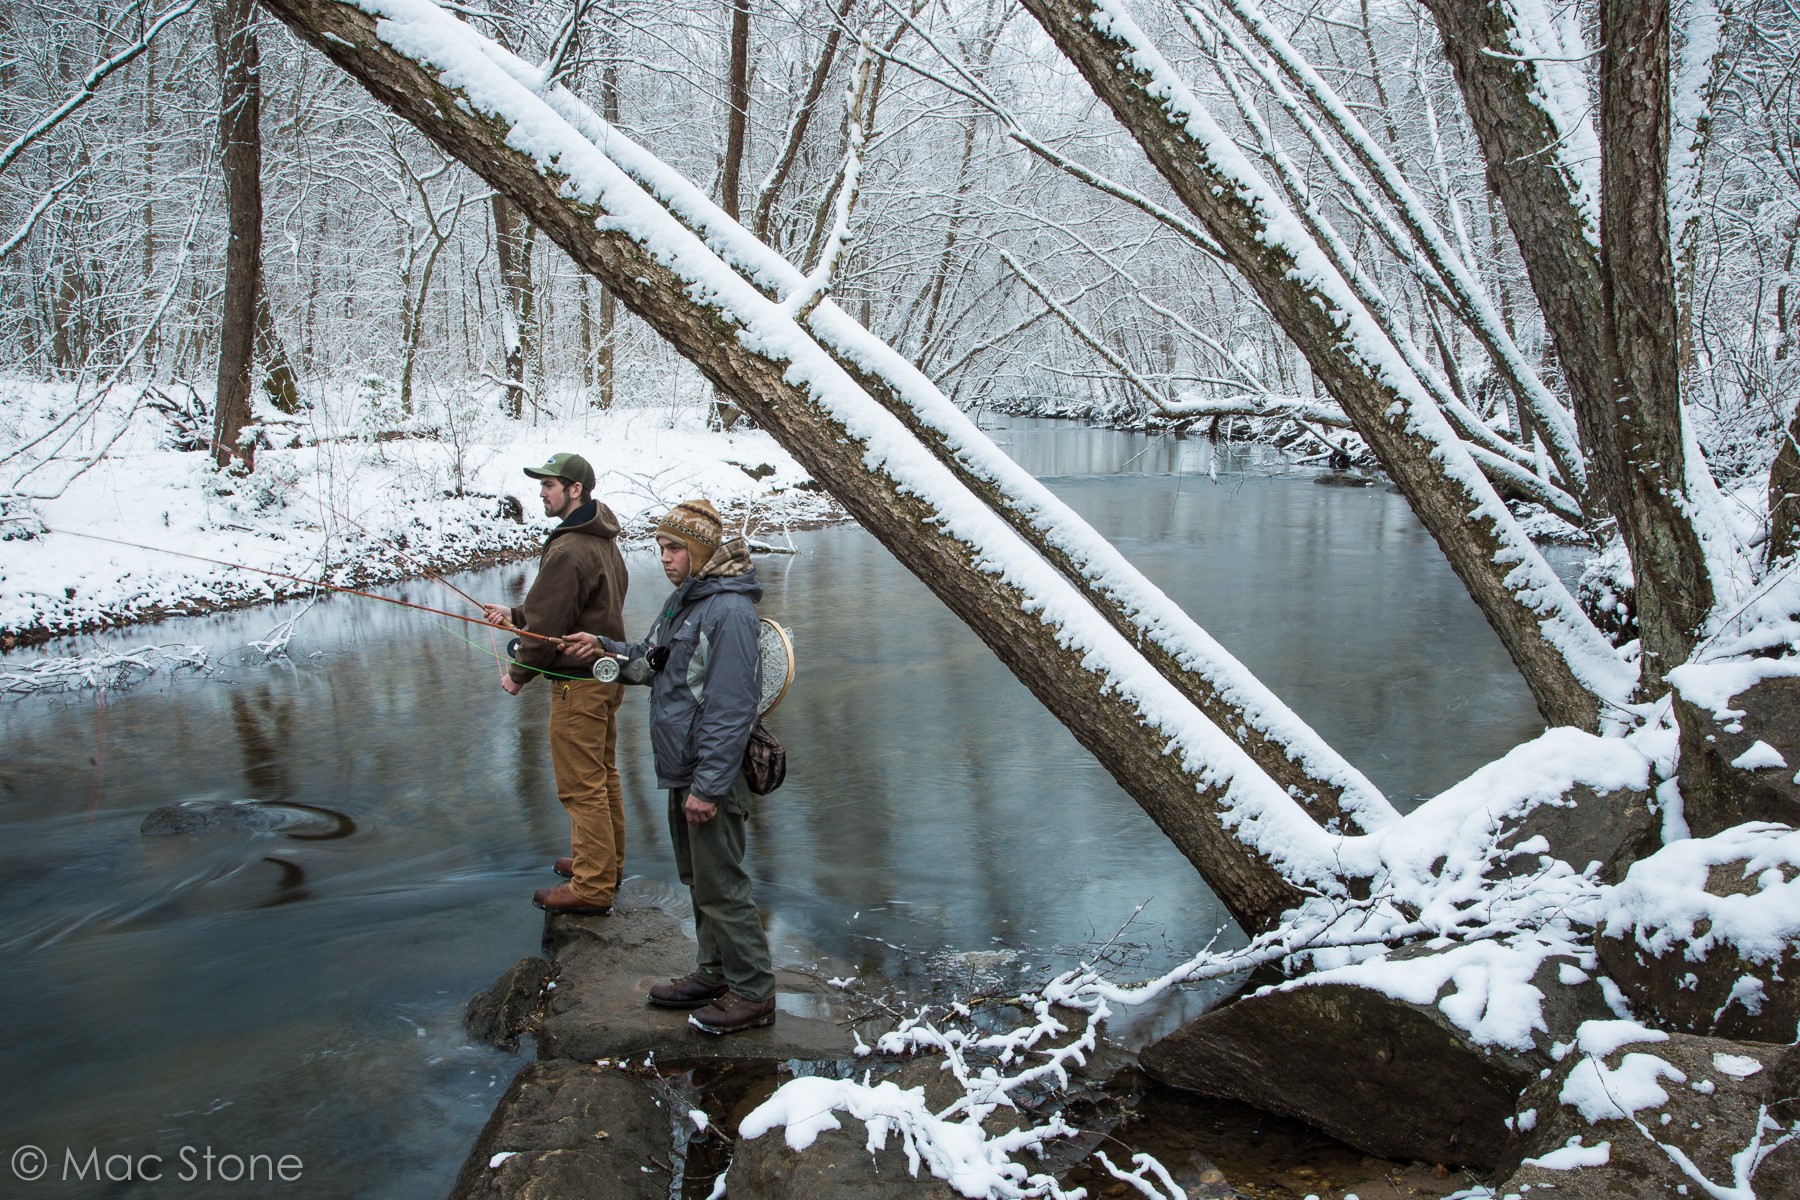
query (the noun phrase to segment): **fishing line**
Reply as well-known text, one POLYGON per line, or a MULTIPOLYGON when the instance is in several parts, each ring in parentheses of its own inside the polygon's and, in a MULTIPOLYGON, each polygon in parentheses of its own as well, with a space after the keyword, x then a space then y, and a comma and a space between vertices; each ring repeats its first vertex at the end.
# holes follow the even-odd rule
POLYGON ((295 488, 301 494, 319 504, 339 519, 350 524, 372 540, 386 547, 401 558, 409 561, 427 578, 443 585, 479 609, 486 609, 483 604, 432 569, 430 565, 416 558, 397 544, 376 534, 349 515, 340 510, 323 498, 308 492, 303 488, 295 488))
MULTIPOLYGON (((447 611, 366 591, 274 570, 215 558, 86 533, 45 528, 45 531, 141 550, 170 555, 284 579, 310 586, 357 596, 439 616, 466 623, 494 627, 484 619, 447 611)), ((559 644, 563 639, 536 633, 525 629, 511 628, 519 636, 559 644)))

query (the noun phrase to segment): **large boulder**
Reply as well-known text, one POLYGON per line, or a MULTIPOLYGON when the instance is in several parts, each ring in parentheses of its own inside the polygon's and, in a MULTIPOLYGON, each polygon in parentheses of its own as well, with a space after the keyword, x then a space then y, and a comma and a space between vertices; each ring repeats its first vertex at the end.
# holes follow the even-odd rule
POLYGON ((1602 793, 1586 784, 1578 784, 1561 794, 1530 805, 1523 813, 1503 816, 1497 845, 1517 856, 1535 858, 1541 846, 1580 872, 1598 863, 1597 879, 1613 884, 1623 877, 1633 862, 1657 848, 1659 825, 1649 805, 1650 792, 1625 787, 1602 793))
POLYGON ((1675 842, 1636 864, 1607 898, 1608 912, 1595 943, 1602 969, 1625 991, 1635 1011, 1655 1013, 1662 1027, 1704 1035, 1788 1044, 1800 1034, 1800 833, 1783 826, 1751 823, 1709 837, 1675 842))
POLYGON ((598 1200, 668 1200, 672 1179, 668 1164, 673 1140, 673 1120, 682 1118, 660 1102, 646 1083, 615 1067, 565 1062, 536 1062, 521 1071, 487 1123, 457 1178, 450 1200, 505 1197, 511 1200, 557 1200, 577 1196, 598 1200))
POLYGON ((1752 820, 1800 826, 1800 698, 1800 675, 1768 673, 1791 669, 1770 659, 1751 662, 1680 668, 1671 673, 1673 704, 1681 739, 1679 775, 1688 826, 1695 835, 1706 836, 1752 820))
POLYGON ((1517 1094, 1551 1064, 1556 1037, 1567 1039, 1583 1020, 1607 1013, 1599 987, 1569 957, 1521 957, 1492 942, 1440 949, 1409 949, 1338 980, 1314 976, 1257 991, 1202 1016, 1142 1052, 1143 1069, 1164 1083, 1299 1119, 1354 1147, 1381 1157, 1489 1169, 1499 1161, 1517 1094), (1468 1026, 1481 1023, 1489 1041, 1478 1041, 1468 1026))
POLYGON ((1561 1200, 1599 1200, 1604 1197, 1692 1197, 1724 1194, 1704 1187, 1696 1173, 1731 1195, 1753 1195, 1762 1200, 1800 1200, 1800 1101, 1800 1049, 1659 1032, 1620 1020, 1585 1024, 1558 1067, 1524 1092, 1498 1174, 1497 1196, 1553 1195, 1561 1200), (1776 1149, 1759 1163, 1739 1156, 1756 1141, 1776 1149), (1754 1166, 1754 1174, 1740 1182, 1734 1172, 1754 1166), (1784 1135, 1797 1138, 1777 1146, 1784 1135))

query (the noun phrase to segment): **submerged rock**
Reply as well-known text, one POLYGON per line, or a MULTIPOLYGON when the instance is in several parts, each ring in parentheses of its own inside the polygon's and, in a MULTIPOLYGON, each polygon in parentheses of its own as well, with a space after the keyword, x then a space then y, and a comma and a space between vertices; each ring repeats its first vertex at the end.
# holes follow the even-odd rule
POLYGON ((229 830, 241 832, 278 834, 301 840, 328 840, 347 836, 355 831, 355 823, 343 814, 315 806, 259 801, 190 800, 178 804, 161 806, 151 811, 140 824, 140 834, 146 836, 177 836, 194 837, 229 830))
POLYGON ((498 1197, 539 1200, 576 1196, 597 1200, 668 1200, 673 1180, 667 1161, 673 1114, 656 1099, 647 1083, 613 1067, 569 1062, 537 1062, 521 1070, 479 1136, 458 1177, 450 1200, 498 1197))
MULTIPOLYGON (((1142 1066, 1154 1079, 1205 1095, 1234 1099, 1305 1122, 1354 1147, 1379 1157, 1486 1168, 1499 1162, 1517 1095, 1551 1065, 1552 1030, 1566 1038, 1583 1020, 1606 1012, 1598 987, 1564 958, 1544 960, 1532 982, 1542 995, 1546 1030, 1535 1031, 1530 1050, 1479 1045, 1433 1001, 1419 1004, 1348 983, 1292 984, 1247 995, 1200 1017, 1142 1052, 1142 1066)), ((1412 949, 1394 956, 1401 964, 1444 952, 1412 949)))
POLYGON ((1576 1198, 1718 1195, 1679 1165, 1677 1153, 1716 1187, 1765 1200, 1800 1200, 1800 1138, 1779 1146, 1757 1166, 1746 1190, 1738 1191, 1734 1173, 1740 1165, 1748 1169, 1754 1159, 1733 1160, 1756 1142, 1771 1147, 1800 1129, 1800 1049, 1642 1030, 1628 1022, 1606 1021, 1583 1026, 1575 1046, 1546 1078, 1533 1084, 1520 1099, 1514 1134, 1505 1147, 1495 1195, 1576 1198))
POLYGON ((491 988, 471 999, 465 1013, 465 1027, 471 1039, 509 1051, 517 1050, 521 1034, 536 1033, 544 987, 552 975, 552 966, 543 958, 532 956, 522 959, 499 979, 491 988))

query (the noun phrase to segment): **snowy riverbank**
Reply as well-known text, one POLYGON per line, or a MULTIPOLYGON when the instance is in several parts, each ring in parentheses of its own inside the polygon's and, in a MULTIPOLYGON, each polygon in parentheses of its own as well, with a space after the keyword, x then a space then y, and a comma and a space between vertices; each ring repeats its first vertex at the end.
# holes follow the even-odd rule
POLYGON ((638 537, 668 505, 691 495, 711 498, 737 526, 778 542, 784 529, 844 515, 770 436, 759 430, 712 431, 701 405, 635 405, 558 420, 510 421, 476 399, 421 401, 419 416, 406 420, 378 380, 343 389, 288 421, 268 423, 252 475, 235 477, 215 471, 203 449, 181 449, 183 421, 155 406, 188 393, 123 386, 96 404, 74 386, 0 379, 0 643, 7 647, 83 630, 306 594, 313 586, 281 575, 351 587, 535 552, 546 528, 534 484, 521 470, 560 450, 584 454, 596 468, 599 493, 638 537))

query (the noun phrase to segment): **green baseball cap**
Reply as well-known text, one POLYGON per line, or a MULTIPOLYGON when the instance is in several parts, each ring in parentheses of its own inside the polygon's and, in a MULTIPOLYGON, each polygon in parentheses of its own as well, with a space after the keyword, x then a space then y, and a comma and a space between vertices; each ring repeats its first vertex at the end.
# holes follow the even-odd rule
POLYGON ((585 458, 571 453, 553 454, 541 467, 524 467, 524 473, 534 479, 559 478, 569 482, 583 484, 584 497, 591 497, 594 491, 596 479, 593 469, 585 458))

